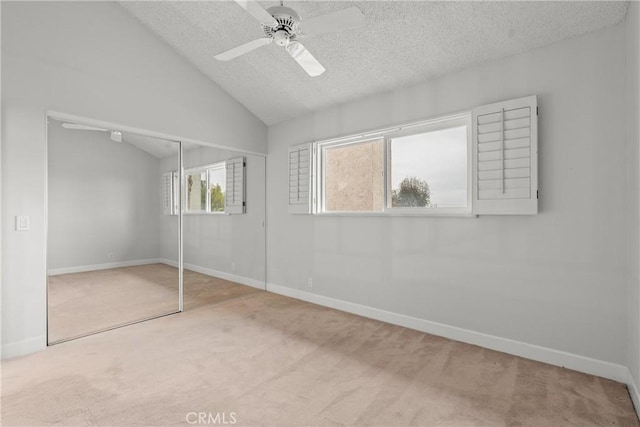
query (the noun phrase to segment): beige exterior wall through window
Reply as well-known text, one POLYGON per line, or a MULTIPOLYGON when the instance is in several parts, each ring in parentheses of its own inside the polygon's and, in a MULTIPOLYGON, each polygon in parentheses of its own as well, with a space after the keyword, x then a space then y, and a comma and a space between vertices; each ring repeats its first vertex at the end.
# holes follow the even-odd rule
POLYGON ((379 139, 324 148, 324 177, 324 207, 326 212, 349 212, 353 211, 366 212, 380 212, 384 210, 384 139, 379 139))

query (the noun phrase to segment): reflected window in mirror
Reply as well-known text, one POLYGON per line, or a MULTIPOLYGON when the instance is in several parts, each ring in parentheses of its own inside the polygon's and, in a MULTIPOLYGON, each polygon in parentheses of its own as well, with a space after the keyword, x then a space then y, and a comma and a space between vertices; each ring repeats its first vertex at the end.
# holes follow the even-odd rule
POLYGON ((185 176, 186 202, 186 213, 198 213, 202 214, 211 213, 225 213, 226 162, 217 163, 190 169, 186 171, 185 176))
POLYGON ((179 205, 178 201, 179 185, 179 176, 177 171, 171 171, 163 174, 162 179, 162 191, 163 213, 165 215, 175 216, 179 214, 179 205))
POLYGON ((209 201, 210 212, 224 212, 225 208, 225 197, 226 175, 226 170, 225 163, 223 162, 214 167, 208 169, 208 179, 209 201))

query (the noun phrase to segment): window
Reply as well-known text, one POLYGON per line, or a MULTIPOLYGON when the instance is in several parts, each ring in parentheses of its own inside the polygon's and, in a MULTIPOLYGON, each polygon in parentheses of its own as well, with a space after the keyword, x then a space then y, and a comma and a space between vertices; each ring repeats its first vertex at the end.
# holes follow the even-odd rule
POLYGON ((186 196, 187 194, 186 209, 189 212, 204 212, 206 207, 206 189, 207 185, 206 176, 206 171, 200 172, 192 172, 186 174, 186 196))
MULTIPOLYGON (((235 157, 219 163, 196 167, 185 170, 184 179, 184 212, 190 214, 242 214, 246 213, 245 189, 246 161, 245 157, 235 157)), ((165 215, 178 215, 180 211, 178 194, 180 190, 180 179, 177 171, 173 171, 162 174, 162 189, 163 211, 165 215)))
POLYGON ((483 215, 490 214, 512 215, 537 213, 537 122, 538 112, 536 95, 477 107, 466 113, 405 125, 401 127, 325 141, 295 145, 289 148, 289 212, 296 214, 416 214, 420 215, 441 214, 483 215))
POLYGON ((387 202, 387 208, 411 212, 428 210, 442 213, 446 211, 463 213, 469 211, 470 200, 469 183, 470 157, 469 153, 471 124, 469 115, 427 124, 388 135, 388 184, 387 189, 389 196, 387 202))
POLYGON ((318 213, 344 213, 348 212, 416 214, 443 213, 469 213, 469 140, 471 124, 469 114, 425 123, 420 125, 383 131, 368 138, 322 142, 318 144, 319 200, 318 213))
POLYGON ((209 212, 224 212, 225 208, 225 186, 226 182, 225 165, 224 163, 208 170, 208 181, 207 185, 209 197, 209 212))
POLYGON ((214 164, 190 169, 185 172, 186 210, 187 213, 224 213, 225 208, 226 168, 226 162, 221 162, 214 164))
POLYGON ((324 212, 379 212, 384 210, 384 177, 383 173, 384 157, 384 140, 379 138, 369 141, 330 145, 323 145, 321 155, 323 166, 322 172, 323 180, 322 204, 324 212))

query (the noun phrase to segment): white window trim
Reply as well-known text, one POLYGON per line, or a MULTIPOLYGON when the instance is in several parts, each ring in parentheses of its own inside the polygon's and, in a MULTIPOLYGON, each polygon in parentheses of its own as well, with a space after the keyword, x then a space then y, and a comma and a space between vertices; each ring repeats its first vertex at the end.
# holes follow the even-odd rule
POLYGON ((184 210, 184 215, 225 215, 225 210, 215 212, 209 211, 210 207, 209 179, 209 175, 208 171, 214 169, 222 169, 226 168, 226 161, 222 161, 201 166, 193 167, 184 170, 185 184, 185 190, 187 186, 186 179, 189 174, 205 173, 207 182, 207 186, 205 206, 206 210, 204 211, 192 211, 188 210, 187 191, 185 191, 184 202, 185 209, 184 210))
POLYGON ((472 111, 459 112, 416 122, 397 127, 386 128, 381 130, 360 134, 320 141, 313 144, 316 157, 315 173, 313 177, 317 182, 315 195, 317 202, 314 214, 321 216, 334 216, 383 217, 387 216, 432 217, 473 217, 472 205, 472 111), (391 185, 390 168, 390 139, 395 137, 435 131, 463 125, 467 127, 467 202, 466 207, 452 208, 392 208, 389 190, 391 185), (383 172, 383 196, 385 205, 383 211, 370 212, 366 211, 325 211, 325 174, 324 149, 370 142, 383 139, 383 159, 384 163, 383 172))

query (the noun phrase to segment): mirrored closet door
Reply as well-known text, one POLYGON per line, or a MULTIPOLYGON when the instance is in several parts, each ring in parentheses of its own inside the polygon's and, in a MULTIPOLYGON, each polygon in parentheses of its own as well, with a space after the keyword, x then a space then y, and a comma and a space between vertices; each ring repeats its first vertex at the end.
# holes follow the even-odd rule
POLYGON ((238 298, 249 297, 265 290, 266 264, 265 241, 265 181, 266 165, 265 156, 202 145, 183 144, 184 183, 183 245, 184 269, 184 307, 186 311, 216 304, 238 298))
POLYGON ((52 344, 180 311, 180 202, 180 143, 146 137, 113 129, 105 129, 48 118, 48 343, 52 344))

